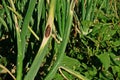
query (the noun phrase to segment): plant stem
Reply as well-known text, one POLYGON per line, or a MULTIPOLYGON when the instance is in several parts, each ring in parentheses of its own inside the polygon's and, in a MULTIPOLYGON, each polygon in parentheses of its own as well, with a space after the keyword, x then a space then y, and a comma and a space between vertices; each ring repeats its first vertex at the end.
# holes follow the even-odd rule
POLYGON ((28 9, 25 17, 24 20, 21 32, 21 36, 22 44, 22 49, 23 59, 24 57, 25 48, 26 40, 26 36, 28 31, 28 27, 32 14, 34 10, 35 6, 37 0, 30 0, 28 9))
POLYGON ((59 52, 57 53, 59 53, 57 57, 57 59, 55 63, 49 73, 46 77, 45 80, 51 80, 54 76, 59 67, 61 62, 64 55, 64 53, 67 43, 69 36, 72 23, 73 15, 73 11, 72 10, 74 9, 74 5, 72 4, 74 4, 73 0, 72 1, 71 5, 68 16, 68 20, 66 24, 67 28, 66 26, 63 39, 63 41, 60 46, 59 52))
MULTIPOLYGON (((21 42, 20 31, 18 24, 17 16, 14 14, 14 19, 16 31, 17 37, 17 52, 18 50, 17 59, 17 80, 22 80, 22 72, 23 68, 22 70, 23 66, 23 61, 22 48, 21 42)), ((16 10, 14 4, 12 0, 9 0, 12 8, 15 12, 16 10)))
POLYGON ((75 76, 81 80, 89 80, 87 78, 75 71, 67 67, 61 66, 59 67, 62 69, 75 76))
POLYGON ((25 77, 24 80, 34 80, 35 77, 39 69, 40 65, 41 65, 44 58, 46 54, 47 45, 47 41, 48 42, 51 35, 53 22, 54 20, 54 14, 56 2, 56 0, 51 0, 50 7, 49 15, 48 20, 47 22, 45 31, 43 40, 40 47, 38 52, 31 66, 29 71, 25 77), (46 38, 46 32, 49 25, 49 28, 51 28, 50 33, 46 38))

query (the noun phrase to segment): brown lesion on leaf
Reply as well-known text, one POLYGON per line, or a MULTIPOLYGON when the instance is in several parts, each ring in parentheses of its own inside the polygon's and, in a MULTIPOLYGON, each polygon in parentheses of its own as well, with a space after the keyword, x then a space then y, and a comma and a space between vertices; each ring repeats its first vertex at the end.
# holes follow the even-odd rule
POLYGON ((49 24, 48 24, 46 29, 45 32, 45 36, 46 38, 49 37, 49 36, 51 32, 51 28, 49 24))

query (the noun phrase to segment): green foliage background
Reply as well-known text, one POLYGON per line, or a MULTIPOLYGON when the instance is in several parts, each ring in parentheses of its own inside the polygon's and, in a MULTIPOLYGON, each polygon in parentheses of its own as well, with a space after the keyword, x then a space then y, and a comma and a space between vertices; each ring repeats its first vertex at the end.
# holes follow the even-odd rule
POLYGON ((63 79, 70 80, 80 80, 78 79, 85 80, 120 80, 120 0, 1 0, 0 3, 0 80, 14 79, 8 73, 7 68, 15 77, 15 79, 20 80, 65 80, 63 79), (46 28, 49 24, 52 31, 48 38, 45 38, 46 28))

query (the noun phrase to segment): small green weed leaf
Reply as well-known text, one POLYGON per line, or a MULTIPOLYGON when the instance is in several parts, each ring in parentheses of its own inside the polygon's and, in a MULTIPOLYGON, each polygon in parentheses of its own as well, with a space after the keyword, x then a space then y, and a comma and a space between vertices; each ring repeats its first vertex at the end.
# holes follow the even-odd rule
POLYGON ((98 55, 98 57, 103 65, 106 71, 110 66, 110 58, 108 54, 109 53, 105 53, 98 55))
MULTIPOLYGON (((112 66, 112 70, 114 75, 117 73, 119 73, 120 74, 120 66, 112 66)), ((120 75, 118 76, 120 77, 120 75)))
POLYGON ((64 80, 61 74, 57 73, 56 72, 55 78, 54 76, 53 80, 64 80))
POLYGON ((98 33, 102 25, 100 24, 96 24, 93 28, 91 34, 94 35, 98 33))
MULTIPOLYGON (((0 54, 0 64, 6 66, 7 65, 7 61, 5 57, 2 57, 0 54)), ((3 68, 0 68, 0 73, 2 69, 3 68)))
POLYGON ((88 35, 86 34, 90 33, 90 29, 88 29, 92 26, 92 22, 90 21, 85 20, 85 21, 80 22, 82 23, 82 32, 84 35, 88 35))
POLYGON ((87 67, 85 72, 84 70, 83 73, 84 75, 85 73, 85 76, 89 78, 91 80, 97 73, 97 69, 93 66, 91 67, 87 67))
POLYGON ((109 33, 107 34, 110 34, 112 37, 116 32, 116 30, 111 30, 107 32, 109 33))
POLYGON ((100 74, 100 79, 103 80, 113 80, 113 76, 112 73, 111 73, 108 71, 102 71, 100 74))
POLYGON ((110 40, 112 37, 116 32, 116 30, 112 30, 108 28, 110 27, 108 27, 104 34, 104 36, 103 40, 110 40))
POLYGON ((102 10, 98 10, 97 12, 98 16, 98 19, 102 22, 106 22, 107 18, 105 15, 105 14, 102 10))
POLYGON ((106 32, 108 28, 108 27, 103 25, 100 29, 99 34, 99 36, 103 39, 105 35, 104 35, 106 32))
POLYGON ((84 69, 87 69, 87 65, 84 63, 81 64, 84 69))
POLYGON ((113 63, 113 64, 118 65, 120 66, 120 56, 116 56, 114 53, 110 53, 110 58, 113 63))
POLYGON ((93 69, 89 71, 89 73, 91 76, 95 76, 97 73, 97 72, 96 68, 93 68, 93 69))
POLYGON ((66 66, 72 69, 75 69, 80 66, 80 65, 79 61, 73 58, 66 56, 65 55, 62 61, 61 65, 66 66))
POLYGON ((4 65, 5 67, 7 64, 7 62, 6 57, 2 57, 0 54, 0 64, 4 65))
POLYGON ((113 41, 112 44, 112 45, 116 47, 120 46, 120 40, 115 40, 117 41, 113 41))

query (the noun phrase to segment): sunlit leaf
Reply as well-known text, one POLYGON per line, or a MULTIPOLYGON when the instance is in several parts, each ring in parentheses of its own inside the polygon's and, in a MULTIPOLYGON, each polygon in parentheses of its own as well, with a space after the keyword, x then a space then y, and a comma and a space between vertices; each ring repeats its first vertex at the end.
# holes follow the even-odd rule
POLYGON ((106 71, 110 66, 110 58, 108 53, 106 51, 105 53, 98 55, 98 57, 103 65, 103 66, 105 69, 106 71))

